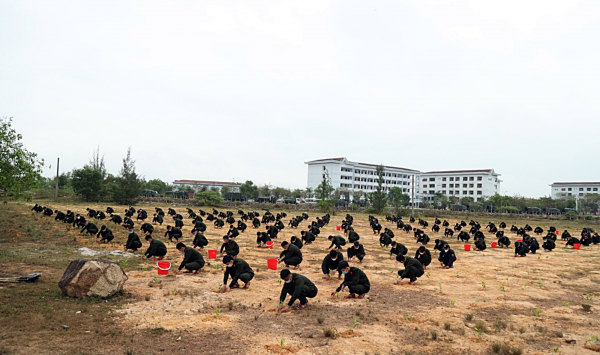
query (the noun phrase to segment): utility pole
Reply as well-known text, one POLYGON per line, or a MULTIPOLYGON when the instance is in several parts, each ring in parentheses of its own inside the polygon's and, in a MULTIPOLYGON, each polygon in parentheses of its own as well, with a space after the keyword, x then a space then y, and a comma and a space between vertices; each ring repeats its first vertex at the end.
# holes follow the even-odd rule
POLYGON ((58 197, 59 181, 59 166, 60 158, 57 158, 57 167, 56 180, 55 195, 55 199, 56 201, 58 197))
POLYGON ((412 197, 411 201, 411 216, 415 217, 414 216, 414 212, 415 196, 415 191, 414 193, 415 185, 415 177, 416 176, 412 175, 412 184, 411 193, 412 197))

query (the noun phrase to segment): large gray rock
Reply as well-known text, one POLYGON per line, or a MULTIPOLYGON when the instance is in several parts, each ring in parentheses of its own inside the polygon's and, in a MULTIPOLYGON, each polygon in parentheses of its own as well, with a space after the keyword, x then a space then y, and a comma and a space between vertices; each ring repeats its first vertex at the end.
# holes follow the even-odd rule
POLYGON ((82 298, 86 296, 93 296, 108 297, 122 290, 125 282, 128 278, 122 268, 114 262, 106 260, 91 259, 79 259, 71 262, 59 282, 59 286, 63 292, 69 296, 82 298))

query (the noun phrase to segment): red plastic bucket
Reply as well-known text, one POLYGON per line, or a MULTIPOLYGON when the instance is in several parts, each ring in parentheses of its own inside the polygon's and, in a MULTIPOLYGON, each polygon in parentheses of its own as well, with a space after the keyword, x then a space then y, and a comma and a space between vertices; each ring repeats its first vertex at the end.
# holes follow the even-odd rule
POLYGON ((277 270, 277 263, 278 259, 276 258, 269 258, 268 257, 267 262, 268 269, 273 270, 277 270))
POLYGON ((491 245, 492 248, 496 248, 498 244, 497 242, 492 242, 491 245))
POLYGON ((215 249, 209 249, 208 252, 208 259, 216 259, 217 257, 217 250, 215 249))
POLYGON ((337 231, 340 231, 341 230, 341 226, 337 225, 336 228, 337 231))
POLYGON ((580 250, 580 243, 574 243, 573 246, 575 250, 580 250))
POLYGON ((466 251, 470 251, 471 249, 471 245, 468 244, 464 244, 464 250, 466 251))
POLYGON ((522 239, 518 239, 520 240, 517 240, 517 242, 522 242, 522 239))
POLYGON ((555 232, 556 235, 559 235, 559 231, 557 229, 555 232))
POLYGON ((267 241, 269 242, 266 242, 266 245, 267 249, 273 249, 273 244, 275 244, 271 241, 267 241))
POLYGON ((171 263, 167 261, 158 261, 157 264, 157 269, 158 275, 167 275, 171 266, 171 263))

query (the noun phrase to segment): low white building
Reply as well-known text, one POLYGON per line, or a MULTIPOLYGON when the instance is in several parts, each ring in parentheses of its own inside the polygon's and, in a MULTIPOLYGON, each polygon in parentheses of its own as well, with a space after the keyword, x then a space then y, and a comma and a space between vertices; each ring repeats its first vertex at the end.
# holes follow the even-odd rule
POLYGON ((564 197, 573 196, 582 197, 588 194, 596 194, 600 193, 600 182, 556 182, 551 185, 551 193, 550 195, 552 199, 558 199, 564 197))
MULTIPOLYGON (((346 158, 331 158, 311 161, 304 163, 308 165, 308 180, 307 187, 314 190, 322 181, 326 172, 330 177, 332 186, 337 189, 344 188, 349 190, 350 200, 354 199, 354 191, 361 191, 368 193, 375 191, 377 186, 377 178, 376 169, 378 165, 348 161, 346 158)), ((389 191, 390 188, 396 186, 402 189, 403 192, 411 197, 412 191, 413 176, 415 176, 415 185, 418 185, 418 176, 420 172, 415 170, 398 167, 384 166, 385 170, 385 182, 383 185, 385 191, 389 191)), ((419 192, 415 189, 415 195, 419 192)), ((418 202, 416 195, 414 199, 418 202)))
POLYGON ((216 189, 219 193, 223 187, 226 186, 230 188, 230 192, 234 193, 238 193, 241 185, 240 183, 228 182, 212 181, 190 180, 175 180, 173 183, 174 186, 181 187, 190 187, 196 192, 202 190, 204 186, 207 190, 212 190, 216 189))
POLYGON ((439 192, 443 195, 450 197, 454 196, 459 198, 470 197, 477 201, 483 197, 490 197, 499 193, 501 180, 499 178, 500 174, 495 173, 493 169, 483 169, 479 170, 461 170, 441 171, 425 172, 420 174, 420 192, 423 199, 433 200, 434 194, 439 192))

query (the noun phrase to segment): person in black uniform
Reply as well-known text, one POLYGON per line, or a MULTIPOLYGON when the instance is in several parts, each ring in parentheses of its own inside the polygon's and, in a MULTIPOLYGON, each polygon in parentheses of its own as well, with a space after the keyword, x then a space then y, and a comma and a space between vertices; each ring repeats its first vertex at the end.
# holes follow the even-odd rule
POLYGON ((243 289, 248 289, 252 280, 254 276, 254 272, 253 271, 246 261, 240 258, 234 258, 230 255, 226 255, 223 259, 223 262, 226 266, 224 274, 223 285, 222 291, 225 292, 229 291, 230 289, 239 288, 238 279, 245 283, 244 284, 243 289), (232 279, 228 287, 227 282, 230 275, 232 279))
POLYGON ((112 241, 114 238, 114 236, 111 230, 109 229, 104 225, 103 225, 100 230, 96 236, 97 240, 98 243, 102 243, 104 242, 108 243, 112 241), (101 236, 103 238, 99 239, 97 239, 101 236))
POLYGON ((220 252, 221 256, 229 255, 236 258, 239 253, 239 247, 235 240, 231 240, 226 234, 224 237, 223 235, 223 243, 220 249, 220 252))
POLYGON ((426 267, 430 264, 432 259, 430 251, 423 246, 422 246, 416 251, 415 255, 415 259, 417 259, 421 264, 424 270, 426 270, 426 267))
POLYGON ((343 260, 343 254, 336 250, 332 250, 324 257, 322 264, 323 279, 330 279, 332 271, 338 271, 338 279, 341 279, 342 272, 338 270, 339 263, 343 260))
POLYGON ((390 259, 391 259, 398 255, 406 255, 408 251, 408 249, 402 244, 395 241, 393 241, 391 245, 392 246, 390 250, 390 259))
POLYGON ((201 250, 205 249, 203 248, 208 245, 208 241, 204 235, 200 232, 195 229, 192 229, 191 233, 193 238, 193 247, 201 250))
POLYGON ((406 257, 403 255, 398 255, 396 258, 397 261, 404 264, 405 269, 398 271, 399 278, 396 284, 400 284, 403 279, 407 278, 410 280, 409 283, 410 285, 414 285, 418 278, 424 274, 424 270, 422 264, 416 258, 406 257))
POLYGON ((285 263, 286 267, 292 266, 296 269, 298 269, 300 264, 303 260, 302 253, 297 246, 293 244, 290 244, 286 241, 282 241, 281 245, 284 250, 281 253, 278 262, 281 263, 285 263))
POLYGON ((542 244, 543 249, 547 252, 551 252, 556 246, 555 242, 551 239, 546 236, 544 237, 543 238, 543 246, 542 244))
POLYGON ((332 292, 332 296, 335 296, 336 292, 342 292, 347 287, 350 293, 349 295, 345 296, 346 299, 353 298, 363 299, 370 290, 370 283, 368 278, 363 271, 356 267, 350 267, 347 261, 341 261, 337 269, 340 270, 344 276, 344 280, 342 284, 335 290, 337 291, 332 292))
POLYGON ((327 248, 330 249, 335 246, 335 249, 342 251, 342 246, 344 246, 346 245, 346 241, 343 237, 330 235, 328 238, 331 242, 331 245, 327 248))
POLYGON ((296 300, 301 301, 297 308, 301 310, 306 308, 308 304, 308 298, 312 298, 316 297, 318 293, 318 289, 315 284, 306 277, 302 275, 294 273, 287 269, 285 269, 280 272, 280 277, 284 282, 280 295, 280 306, 277 308, 278 312, 285 312, 292 306, 296 300), (290 301, 284 306, 284 302, 288 294, 291 295, 290 301))
POLYGON ((195 274, 201 272, 205 264, 203 256, 195 249, 191 247, 187 247, 184 243, 178 242, 175 248, 183 254, 184 258, 180 265, 178 270, 174 273, 178 273, 184 268, 187 270, 186 273, 190 273, 192 272, 195 274))
POLYGON ((440 261, 442 268, 447 269, 453 268, 453 264, 457 259, 455 253, 450 247, 447 243, 443 245, 443 249, 440 253, 438 260, 440 261))
POLYGON ((168 236, 169 241, 172 242, 173 240, 173 238, 178 242, 181 237, 182 237, 182 233, 180 229, 176 227, 173 227, 169 225, 167 226, 167 230, 164 235, 165 239, 168 236))
POLYGON ((133 227, 129 227, 128 230, 128 238, 125 245, 125 250, 131 250, 136 253, 138 249, 142 247, 142 244, 140 239, 138 235, 133 231, 133 227))
POLYGON ((90 236, 94 235, 98 233, 98 229, 96 225, 95 224, 88 221, 86 221, 84 226, 82 230, 81 229, 80 234, 84 234, 84 230, 85 232, 85 234, 89 234, 90 236))
POLYGON ((151 235, 146 235, 145 239, 149 246, 144 254, 147 259, 156 260, 163 260, 167 252, 167 248, 163 242, 159 240, 154 240, 151 235))
POLYGON ((347 249, 348 261, 353 261, 356 257, 359 261, 359 263, 362 263, 362 261, 366 254, 363 245, 358 242, 360 241, 354 241, 353 246, 347 249))
POLYGON ((314 242, 316 238, 314 234, 312 232, 308 231, 301 231, 302 240, 303 240, 305 245, 309 245, 313 243, 311 242, 314 242))

